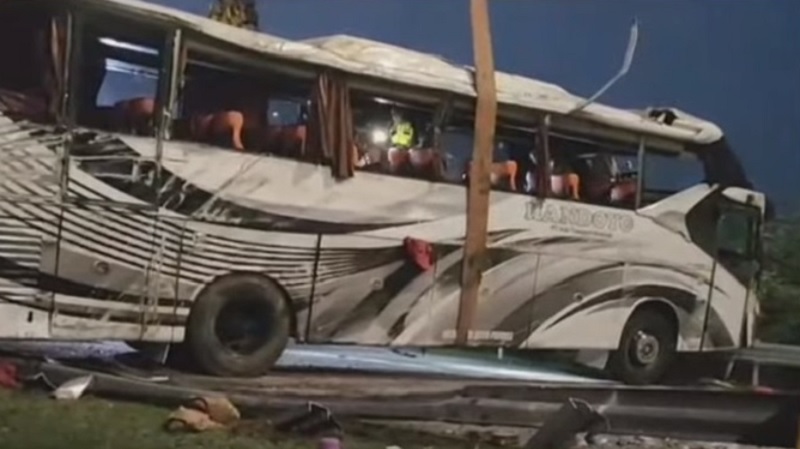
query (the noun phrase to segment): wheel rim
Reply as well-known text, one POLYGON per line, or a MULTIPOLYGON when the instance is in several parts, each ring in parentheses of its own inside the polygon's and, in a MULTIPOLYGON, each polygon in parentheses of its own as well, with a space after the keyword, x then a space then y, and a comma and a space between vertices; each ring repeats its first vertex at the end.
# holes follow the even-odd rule
POLYGON ((631 359, 637 366, 649 366, 655 363, 659 358, 661 350, 659 339, 645 331, 640 330, 635 334, 629 351, 631 359))
POLYGON ((260 300, 244 295, 234 300, 228 301, 220 310, 215 321, 214 329, 216 337, 227 350, 242 355, 249 355, 257 351, 267 343, 272 336, 268 325, 272 311, 260 300))

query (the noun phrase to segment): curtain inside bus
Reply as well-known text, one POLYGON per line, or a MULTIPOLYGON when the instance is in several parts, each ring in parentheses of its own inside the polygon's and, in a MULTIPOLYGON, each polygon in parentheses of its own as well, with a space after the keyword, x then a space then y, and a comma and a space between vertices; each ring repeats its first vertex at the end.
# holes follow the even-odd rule
POLYGON ((67 37, 69 24, 67 15, 61 15, 52 18, 49 33, 49 46, 50 60, 49 69, 46 73, 45 82, 49 98, 48 110, 51 117, 60 120, 61 116, 64 90, 66 88, 64 76, 66 63, 67 45, 67 37))
POLYGON ((353 149, 354 144, 352 118, 352 114, 349 91, 345 77, 341 74, 328 71, 319 76, 312 97, 312 104, 309 120, 309 141, 302 158, 317 163, 330 163, 334 178, 345 179, 354 176, 355 161, 353 149))

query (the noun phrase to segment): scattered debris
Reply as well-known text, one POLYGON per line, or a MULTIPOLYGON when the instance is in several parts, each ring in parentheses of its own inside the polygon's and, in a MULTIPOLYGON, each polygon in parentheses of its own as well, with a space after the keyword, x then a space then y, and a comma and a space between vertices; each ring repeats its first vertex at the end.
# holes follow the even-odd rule
POLYGON ((61 400, 75 400, 81 397, 88 387, 90 386, 94 379, 94 375, 87 375, 68 380, 62 384, 52 392, 52 396, 56 399, 61 400))
POLYGON ((581 432, 591 432, 601 423, 605 423, 606 419, 587 402, 581 399, 569 398, 558 411, 550 415, 535 434, 524 444, 524 449, 562 449, 572 446, 577 434, 581 432))
MULTIPOLYGON (((498 447, 518 447, 521 441, 526 441, 534 431, 530 428, 495 426, 451 423, 438 421, 386 420, 363 419, 359 421, 365 426, 377 428, 380 433, 384 433, 388 430, 406 437, 416 435, 417 439, 430 440, 437 439, 441 441, 443 446, 466 440, 479 442, 498 447)), ((348 430, 351 435, 353 430, 348 430)))
POLYGON ((318 449, 341 449, 341 441, 339 438, 331 437, 324 437, 319 440, 318 445, 318 449))
POLYGON ((19 380, 19 375, 17 366, 13 363, 5 361, 0 362, 0 386, 7 389, 18 390, 22 388, 22 385, 19 380))
POLYGON ((179 408, 170 414, 165 425, 166 430, 175 432, 180 431, 203 432, 208 430, 223 429, 225 426, 212 420, 207 414, 201 411, 180 406, 179 408))
POLYGON ((238 410, 227 398, 221 396, 217 397, 201 397, 193 398, 170 414, 165 424, 165 428, 170 431, 182 431, 201 432, 226 428, 239 421, 241 416, 238 410))
POLYGON ((322 433, 329 433, 337 436, 342 434, 343 430, 340 424, 333 416, 329 409, 317 403, 309 402, 306 406, 301 409, 293 409, 276 418, 274 426, 275 430, 286 433, 294 433, 309 436, 318 435, 322 433))
POLYGON ((238 410, 227 398, 221 396, 219 397, 200 397, 190 400, 187 406, 192 409, 197 410, 206 414, 214 421, 223 425, 229 425, 234 423, 242 418, 238 410))
POLYGON ((493 445, 503 447, 507 447, 516 446, 519 441, 519 435, 514 432, 495 431, 488 433, 488 442, 493 445))

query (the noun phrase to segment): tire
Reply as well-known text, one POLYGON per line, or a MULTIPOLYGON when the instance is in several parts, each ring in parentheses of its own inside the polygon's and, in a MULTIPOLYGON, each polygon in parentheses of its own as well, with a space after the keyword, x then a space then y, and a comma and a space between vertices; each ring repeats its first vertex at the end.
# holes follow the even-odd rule
POLYGON ((250 377, 262 375, 272 367, 287 345, 291 328, 290 306, 284 293, 272 280, 253 274, 235 274, 218 279, 204 289, 196 300, 188 317, 184 349, 191 360, 202 372, 217 376, 250 377))
POLYGON ((612 353, 608 361, 607 369, 613 377, 627 384, 636 385, 647 385, 660 381, 663 377, 675 358, 677 342, 677 329, 674 321, 663 312, 648 308, 635 311, 626 324, 623 330, 618 349, 612 353), (648 347, 651 351, 647 352, 648 347))

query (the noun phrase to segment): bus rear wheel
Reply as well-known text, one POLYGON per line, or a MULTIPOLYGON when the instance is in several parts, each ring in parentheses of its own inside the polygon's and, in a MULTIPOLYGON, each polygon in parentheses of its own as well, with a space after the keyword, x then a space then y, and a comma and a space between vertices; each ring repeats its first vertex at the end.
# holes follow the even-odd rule
POLYGON ((254 274, 235 274, 218 279, 206 287, 196 300, 189 315, 186 330, 185 349, 193 364, 206 373, 217 376, 251 377, 264 374, 274 365, 288 343, 291 323, 288 301, 283 291, 271 280, 254 274))
POLYGON ((636 385, 644 385, 656 383, 661 380, 672 363, 675 357, 677 342, 677 331, 675 323, 662 311, 650 308, 644 308, 634 312, 624 327, 618 349, 612 353, 608 361, 607 369, 613 377, 627 384, 636 385))

